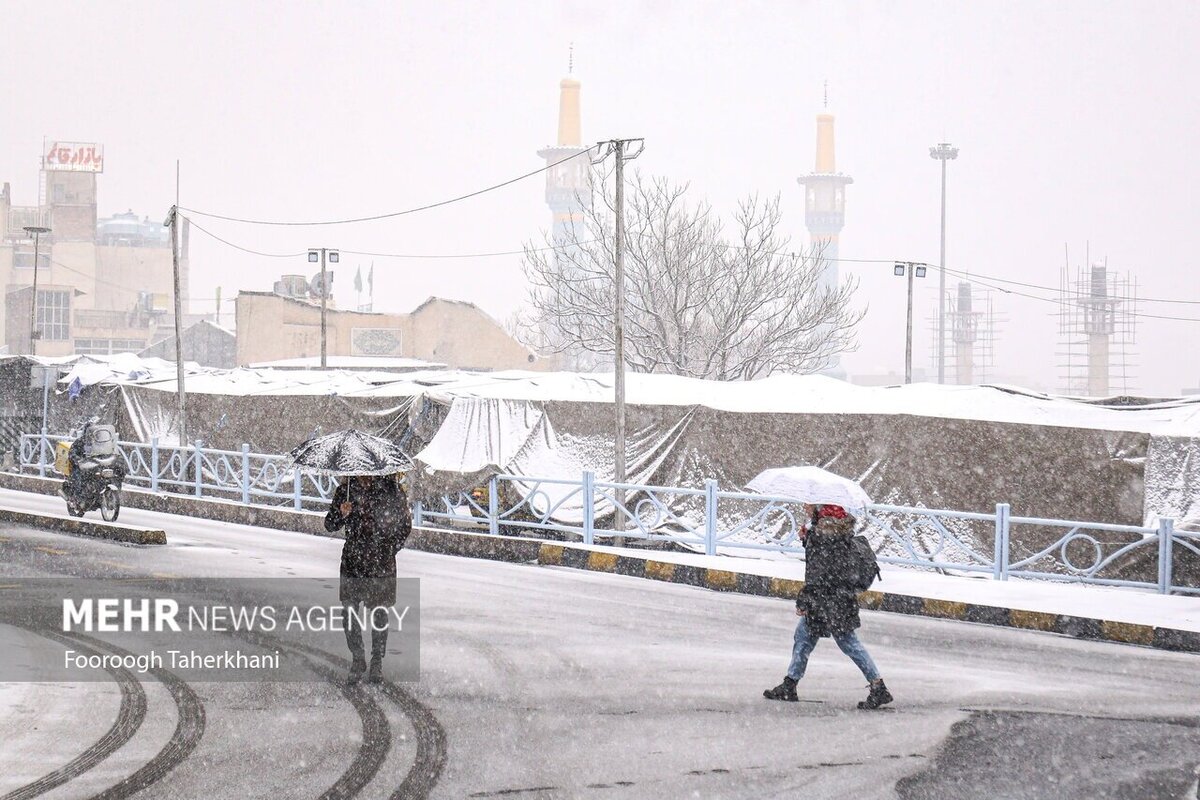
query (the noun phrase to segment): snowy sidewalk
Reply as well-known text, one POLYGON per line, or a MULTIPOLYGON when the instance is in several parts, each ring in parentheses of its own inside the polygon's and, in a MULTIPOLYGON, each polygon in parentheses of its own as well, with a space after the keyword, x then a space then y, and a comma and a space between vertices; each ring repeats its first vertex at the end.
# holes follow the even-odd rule
MULTIPOLYGON (((1142 590, 1048 581, 1011 578, 1007 581, 998 581, 982 575, 972 577, 946 575, 920 570, 881 565, 882 579, 873 584, 872 591, 971 604, 1102 619, 1154 627, 1163 626, 1200 633, 1200 596, 1162 595, 1142 590)), ((645 549, 594 547, 587 548, 636 558, 787 580, 803 581, 805 569, 803 561, 655 551, 650 555, 645 549)))
MULTIPOLYGON (((1166 596, 1138 590, 1016 579, 998 581, 985 577, 959 577, 888 566, 879 581, 860 598, 863 608, 1058 633, 1075 637, 1143 645, 1164 649, 1200 652, 1200 597, 1166 596)), ((717 556, 514 539, 508 541, 536 548, 538 564, 569 567, 693 585, 714 590, 793 598, 802 586, 804 567, 802 562, 717 556)), ((443 534, 474 539, 498 538, 471 534, 443 534)))

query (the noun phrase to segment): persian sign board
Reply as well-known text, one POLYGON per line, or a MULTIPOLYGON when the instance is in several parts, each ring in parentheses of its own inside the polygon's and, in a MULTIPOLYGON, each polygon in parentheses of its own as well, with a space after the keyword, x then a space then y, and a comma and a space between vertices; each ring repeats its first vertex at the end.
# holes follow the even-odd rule
POLYGON ((401 356, 402 339, 400 328, 353 328, 351 332, 351 356, 401 356))
POLYGON ((103 172, 104 162, 104 149, 102 144, 58 141, 47 141, 44 146, 43 155, 43 169, 51 171, 103 172))

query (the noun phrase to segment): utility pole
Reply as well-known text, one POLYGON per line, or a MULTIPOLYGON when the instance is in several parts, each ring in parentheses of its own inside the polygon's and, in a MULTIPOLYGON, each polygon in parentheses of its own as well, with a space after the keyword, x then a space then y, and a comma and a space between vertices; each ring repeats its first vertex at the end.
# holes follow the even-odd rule
POLYGON ((182 306, 179 255, 179 220, 178 205, 173 205, 163 226, 170 228, 170 237, 173 261, 173 276, 175 347, 177 374, 177 395, 179 447, 187 447, 186 410, 186 397, 182 340, 182 306))
POLYGON ((51 228, 38 225, 24 226, 25 231, 33 235, 35 241, 33 283, 32 288, 30 332, 30 355, 36 355, 36 347, 37 339, 40 333, 37 328, 37 311, 38 275, 40 256, 40 236, 50 232, 51 228))
POLYGON ((321 314, 320 319, 320 367, 324 370, 327 366, 327 301, 329 293, 329 283, 326 268, 326 262, 339 264, 340 258, 339 250, 326 248, 310 248, 308 252, 308 262, 313 263, 319 262, 321 266, 320 281, 321 314))
POLYGON ((926 277, 926 265, 908 262, 896 262, 894 266, 894 276, 907 276, 907 308, 905 358, 905 384, 912 384, 912 344, 913 322, 913 276, 922 278, 926 277))
MULTIPOLYGON (((624 357, 624 267, 623 260, 624 238, 624 205, 623 170, 625 161, 636 159, 644 149, 644 140, 640 138, 602 141, 597 144, 598 153, 592 164, 603 162, 610 153, 615 154, 615 198, 614 331, 614 385, 616 412, 614 453, 614 484, 624 484, 626 480, 625 364, 624 357), (631 152, 626 148, 633 143, 637 143, 637 149, 631 152)), ((617 504, 615 521, 621 520, 621 508, 624 504, 624 489, 617 488, 614 495, 617 504)), ((624 530, 624 522, 620 521, 621 529, 624 530)))
POLYGON ((946 338, 945 323, 945 258, 946 226, 946 187, 947 161, 957 159, 958 149, 947 143, 940 143, 930 149, 930 157, 941 162, 941 205, 939 289, 938 330, 938 384, 945 383, 945 342, 946 338))

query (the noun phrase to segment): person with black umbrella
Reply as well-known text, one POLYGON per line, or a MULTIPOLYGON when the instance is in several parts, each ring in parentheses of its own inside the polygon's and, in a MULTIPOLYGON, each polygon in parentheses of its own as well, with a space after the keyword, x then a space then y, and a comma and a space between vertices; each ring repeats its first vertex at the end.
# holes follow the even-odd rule
POLYGON ((396 603, 396 556, 411 532, 411 515, 406 494, 396 479, 397 473, 411 467, 411 460, 395 443, 354 430, 347 430, 308 440, 290 452, 296 468, 346 478, 335 490, 323 524, 330 533, 345 528, 345 542, 341 553, 339 599, 347 611, 345 635, 353 659, 348 682, 357 683, 366 672, 369 682, 382 681, 382 662, 386 648, 389 619, 388 608, 396 603), (370 666, 366 661, 362 629, 369 624, 372 629, 370 666))
POLYGON ((346 638, 353 659, 348 682, 357 683, 366 671, 369 683, 382 680, 382 664, 387 644, 389 621, 387 608, 396 603, 396 556, 411 532, 411 517, 405 492, 391 476, 353 476, 336 488, 324 522, 326 530, 334 532, 344 527, 346 531, 340 564, 339 601, 347 607, 346 638), (372 632, 369 671, 365 656, 362 626, 364 617, 369 617, 372 632))

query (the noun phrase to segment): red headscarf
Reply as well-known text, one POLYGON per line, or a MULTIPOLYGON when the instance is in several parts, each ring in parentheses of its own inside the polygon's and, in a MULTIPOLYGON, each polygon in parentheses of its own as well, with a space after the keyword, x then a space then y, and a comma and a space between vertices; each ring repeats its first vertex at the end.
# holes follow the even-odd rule
POLYGON ((818 517, 823 518, 828 517, 838 519, 846 518, 848 515, 844 508, 837 505, 826 504, 820 506, 818 512, 818 517))

